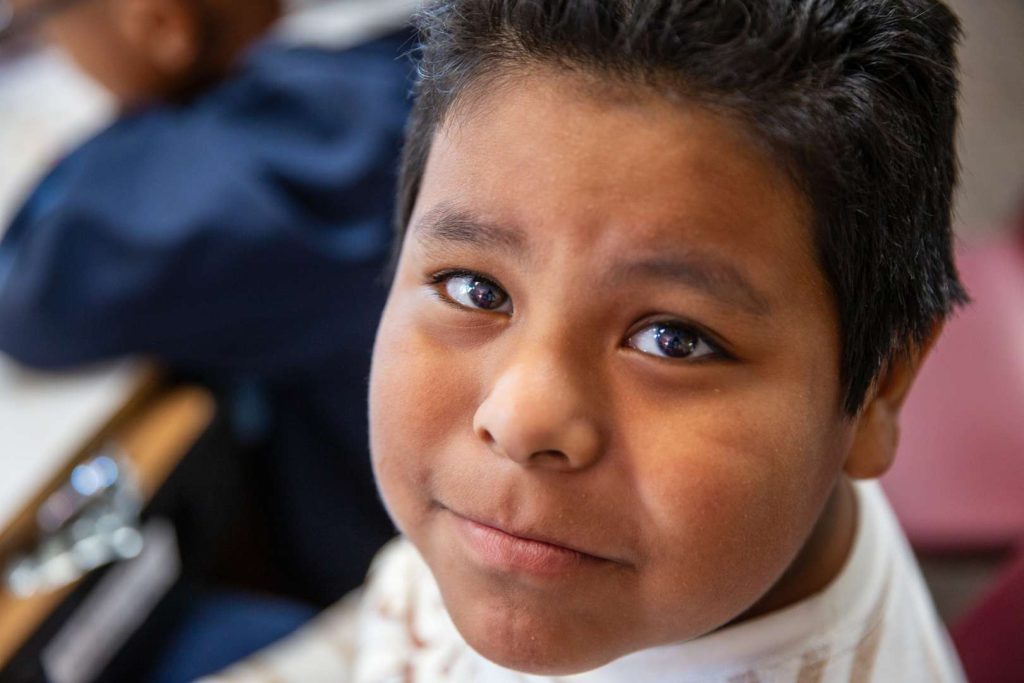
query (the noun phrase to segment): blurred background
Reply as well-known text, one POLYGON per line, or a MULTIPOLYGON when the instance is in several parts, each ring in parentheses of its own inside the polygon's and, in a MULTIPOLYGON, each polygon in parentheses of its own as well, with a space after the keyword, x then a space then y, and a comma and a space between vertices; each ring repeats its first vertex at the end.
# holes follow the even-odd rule
MULTIPOLYGON (((75 178, 113 167, 107 190, 126 187, 157 204, 115 190, 115 208, 130 204, 138 222, 171 204, 193 222, 173 227, 181 244, 117 239, 118 221, 83 249, 91 263, 53 252, 60 283, 78 298, 62 299, 42 282, 15 293, 66 316, 81 308, 80 336, 96 340, 68 354, 39 352, 53 339, 78 338, 73 329, 0 329, 0 448, 0 564, 7 585, 0 593, 0 681, 185 680, 204 671, 190 670, 182 654, 202 650, 205 634, 232 624, 240 636, 207 666, 222 665, 287 632, 358 584, 373 551, 394 532, 380 511, 366 465, 362 406, 370 336, 384 290, 371 277, 387 260, 394 172, 412 72, 406 23, 416 0, 291 0, 267 20, 280 51, 255 38, 251 60, 260 78, 239 81, 227 96, 205 97, 197 80, 164 117, 140 116, 68 158, 68 153, 112 122, 125 104, 79 72, 64 54, 27 36, 0 42, 0 235, 8 245, 23 239, 18 226, 48 217, 60 196, 67 206, 65 231, 113 210, 89 195, 67 199, 75 178), (135 310, 130 297, 112 296, 117 312, 135 311, 133 328, 110 331, 105 307, 88 308, 113 290, 164 286, 169 272, 189 282, 190 311, 164 310, 159 296, 135 310), (244 218, 262 227, 263 241, 209 242, 206 225, 230 223, 252 192, 274 195, 276 204, 244 218), (293 298, 275 302, 262 284, 235 272, 256 262, 270 281, 297 281, 293 298), (197 158, 235 158, 241 148, 245 175, 225 185, 223 168, 197 158), (174 259, 199 242, 216 256, 192 271, 174 259), (309 333, 270 363, 264 354, 295 328, 309 333), (130 605, 108 597, 128 584, 153 597, 130 605), (295 154, 262 137, 268 129, 314 132, 287 136, 295 154), (150 254, 146 267, 126 268, 110 254, 150 254), (340 66, 356 76, 335 83, 323 74, 340 66), (99 263, 104 282, 74 278, 99 263), (97 523, 73 534, 64 527, 83 518, 97 523), (280 236, 281 215, 303 229, 280 236), (217 295, 228 282, 240 282, 234 298, 217 295), (344 331, 310 321, 346 320, 344 331), (174 332, 189 327, 203 331, 197 340, 174 332), (166 353, 160 338, 188 349, 166 353), (159 188, 142 184, 154 176, 169 179, 159 188), (81 635, 99 629, 111 634, 105 639, 81 635), (140 360, 95 363, 141 354, 140 360)), ((1024 682, 1024 374, 1024 3, 1019 0, 947 0, 963 19, 961 157, 963 170, 956 215, 959 267, 975 303, 949 324, 907 403, 899 458, 883 483, 921 561, 930 587, 974 682, 1024 682)), ((0 1, 0 27, 4 10, 39 0, 0 1)), ((0 247, 0 292, 4 285, 5 251, 0 247)))
POLYGON ((962 120, 960 146, 963 174, 957 206, 957 231, 965 242, 975 242, 1009 227, 1024 197, 1024 86, 1024 3, 1015 0, 950 0, 950 4, 961 18, 967 36, 961 50, 962 74, 962 120))
POLYGON ((283 636, 362 583, 371 558, 395 532, 376 496, 367 453, 366 386, 372 337, 384 298, 398 157, 412 80, 411 0, 0 0, 0 432, 0 681, 188 681, 221 668, 283 636))

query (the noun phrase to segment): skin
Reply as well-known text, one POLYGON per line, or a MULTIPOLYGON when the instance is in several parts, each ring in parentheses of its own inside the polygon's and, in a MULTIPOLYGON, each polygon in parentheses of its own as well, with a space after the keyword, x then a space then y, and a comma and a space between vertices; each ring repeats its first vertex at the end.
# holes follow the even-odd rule
MULTIPOLYGON (((41 27, 44 38, 64 51, 82 70, 110 92, 126 109, 142 106, 151 102, 183 99, 204 84, 224 76, 247 46, 261 34, 280 14, 279 0, 83 0, 79 0, 50 17, 41 27)), ((23 11, 41 0, 14 0, 15 11, 23 11)))
POLYGON ((916 363, 895 362, 855 419, 841 411, 839 324, 827 281, 815 261, 807 202, 739 125, 697 106, 646 92, 607 91, 577 75, 539 68, 462 101, 435 139, 378 336, 370 395, 371 445, 380 490, 392 517, 429 563, 454 622, 469 644, 490 660, 524 672, 559 675, 589 670, 635 650, 699 637, 724 625, 783 607, 823 588, 843 566, 855 528, 855 505, 846 475, 873 476, 885 470, 895 446, 895 419, 916 363), (467 537, 467 518, 525 537, 582 551, 583 560, 561 571, 538 573, 487 564, 467 537), (664 358, 652 332, 653 321, 697 327, 726 352, 718 353, 701 340, 690 357, 664 358), (501 305, 488 310, 464 295, 476 276, 444 274, 454 268, 483 274, 482 291, 501 305), (652 261, 654 268, 626 272, 630 265, 652 261))

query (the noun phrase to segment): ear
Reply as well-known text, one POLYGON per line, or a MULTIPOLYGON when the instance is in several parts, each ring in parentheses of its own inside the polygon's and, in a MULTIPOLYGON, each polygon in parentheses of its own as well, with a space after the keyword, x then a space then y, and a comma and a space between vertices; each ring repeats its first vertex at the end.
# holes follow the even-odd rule
POLYGON ((201 48, 201 32, 200 19, 193 10, 190 3, 183 0, 117 0, 115 14, 116 25, 121 35, 136 54, 145 55, 156 71, 172 79, 182 76, 190 71, 198 58, 201 48))
POLYGON ((893 358, 870 389, 868 398, 857 419, 853 442, 844 465, 844 472, 853 479, 870 479, 879 477, 889 469, 895 457, 899 439, 899 413, 920 367, 941 331, 941 324, 936 324, 926 343, 893 358))

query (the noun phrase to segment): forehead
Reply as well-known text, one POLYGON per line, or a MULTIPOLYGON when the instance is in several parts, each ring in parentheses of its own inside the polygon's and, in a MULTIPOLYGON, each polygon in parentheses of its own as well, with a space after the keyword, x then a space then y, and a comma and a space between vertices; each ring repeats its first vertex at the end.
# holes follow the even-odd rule
POLYGON ((453 207, 482 224, 511 227, 532 254, 550 253, 550 242, 576 242, 575 255, 597 255, 606 261, 630 254, 651 254, 674 250, 713 256, 780 290, 793 277, 825 285, 816 261, 808 203, 767 153, 738 122, 698 105, 650 91, 600 86, 575 74, 539 68, 475 92, 457 104, 435 136, 410 226, 413 232, 422 231, 427 218, 453 207))

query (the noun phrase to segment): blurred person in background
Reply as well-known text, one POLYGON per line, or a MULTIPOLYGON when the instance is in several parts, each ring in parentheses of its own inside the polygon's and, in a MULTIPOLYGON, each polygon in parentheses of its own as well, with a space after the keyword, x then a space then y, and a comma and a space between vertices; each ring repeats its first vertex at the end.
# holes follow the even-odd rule
POLYGON ((0 241, 0 351, 29 366, 55 370, 131 354, 152 355, 175 371, 202 379, 218 391, 241 441, 255 445, 274 552, 296 594, 323 605, 359 583, 374 552, 394 533, 373 487, 367 453, 365 395, 373 331, 384 296, 378 275, 388 255, 397 154, 408 106, 409 62, 401 56, 409 36, 402 27, 413 2, 329 3, 361 7, 366 17, 358 46, 325 45, 338 25, 321 6, 290 13, 281 0, 11 0, 3 41, 36 32, 59 47, 118 100, 120 114, 112 124, 65 157, 27 199, 0 241), (302 15, 323 34, 302 43, 302 15))

